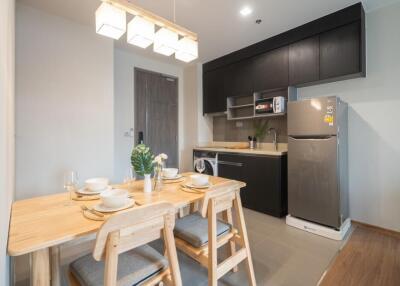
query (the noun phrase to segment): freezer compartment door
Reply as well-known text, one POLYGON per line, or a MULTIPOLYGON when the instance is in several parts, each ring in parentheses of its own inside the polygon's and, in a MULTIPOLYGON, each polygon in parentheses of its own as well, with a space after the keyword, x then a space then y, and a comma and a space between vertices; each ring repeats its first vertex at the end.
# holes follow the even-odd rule
POLYGON ((338 187, 337 156, 337 140, 336 136, 319 139, 297 139, 292 137, 288 137, 288 206, 289 214, 293 216, 324 225, 336 228, 340 228, 340 199, 338 187))
POLYGON ((304 136, 325 135, 337 135, 337 120, 336 115, 337 97, 322 97, 320 98, 315 98, 290 102, 288 104, 288 136, 304 136))

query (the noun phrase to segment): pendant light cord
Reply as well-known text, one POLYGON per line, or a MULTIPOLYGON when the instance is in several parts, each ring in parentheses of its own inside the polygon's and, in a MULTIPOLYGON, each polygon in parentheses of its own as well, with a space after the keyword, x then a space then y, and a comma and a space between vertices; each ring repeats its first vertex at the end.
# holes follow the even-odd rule
POLYGON ((173 0, 173 20, 175 24, 176 22, 176 0, 173 0))

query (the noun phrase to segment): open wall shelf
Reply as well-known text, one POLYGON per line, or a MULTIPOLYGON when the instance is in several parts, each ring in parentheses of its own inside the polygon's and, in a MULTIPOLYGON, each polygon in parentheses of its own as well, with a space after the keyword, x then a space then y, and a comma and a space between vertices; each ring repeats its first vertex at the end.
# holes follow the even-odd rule
POLYGON ((227 120, 242 120, 258 118, 269 117, 274 117, 285 116, 287 112, 279 113, 272 113, 256 114, 256 103, 260 100, 268 99, 280 96, 282 96, 288 101, 292 101, 297 100, 297 90, 293 86, 288 88, 273 89, 252 93, 254 94, 250 96, 230 97, 227 98, 227 120))

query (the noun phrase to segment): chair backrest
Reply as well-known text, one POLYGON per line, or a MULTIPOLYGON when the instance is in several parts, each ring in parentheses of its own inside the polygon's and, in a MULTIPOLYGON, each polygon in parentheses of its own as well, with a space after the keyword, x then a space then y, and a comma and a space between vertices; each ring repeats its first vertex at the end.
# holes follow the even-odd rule
POLYGON ((94 259, 98 261, 102 260, 105 256, 107 241, 110 235, 117 233, 118 235, 118 254, 122 253, 139 246, 160 238, 162 234, 162 230, 166 227, 173 229, 175 221, 175 210, 172 204, 164 202, 160 202, 154 204, 136 207, 131 210, 114 215, 104 222, 97 234, 93 255, 94 259))
POLYGON ((207 216, 208 206, 211 200, 214 200, 216 213, 218 213, 228 209, 232 208, 233 202, 240 191, 241 183, 237 181, 231 180, 226 182, 216 185, 210 188, 210 190, 206 192, 204 197, 200 206, 200 211, 201 215, 205 218, 207 216))

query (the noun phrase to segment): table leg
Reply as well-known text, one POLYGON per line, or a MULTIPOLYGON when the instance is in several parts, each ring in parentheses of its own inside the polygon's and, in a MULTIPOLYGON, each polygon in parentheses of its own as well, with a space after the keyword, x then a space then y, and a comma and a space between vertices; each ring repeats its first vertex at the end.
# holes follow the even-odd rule
POLYGON ((32 253, 31 256, 32 257, 31 264, 31 285, 34 286, 50 286, 50 267, 49 254, 49 250, 50 249, 46 248, 44 249, 38 250, 32 253))
POLYGON ((197 211, 198 210, 198 206, 197 202, 194 202, 190 204, 190 211, 189 209, 190 214, 191 214, 197 211))
POLYGON ((55 247, 51 247, 50 251, 51 255, 51 286, 61 286, 60 266, 60 250, 59 246, 53 246, 55 247))

